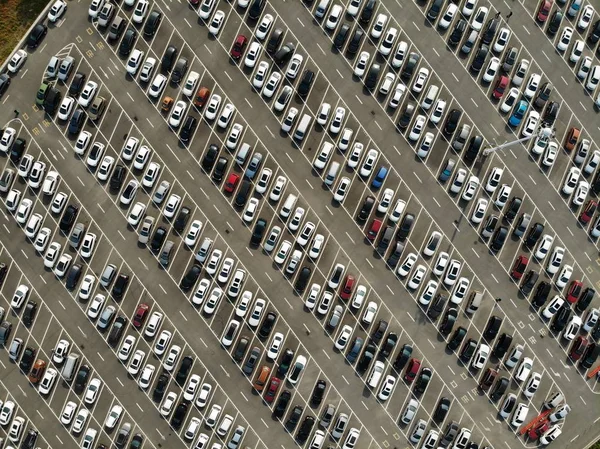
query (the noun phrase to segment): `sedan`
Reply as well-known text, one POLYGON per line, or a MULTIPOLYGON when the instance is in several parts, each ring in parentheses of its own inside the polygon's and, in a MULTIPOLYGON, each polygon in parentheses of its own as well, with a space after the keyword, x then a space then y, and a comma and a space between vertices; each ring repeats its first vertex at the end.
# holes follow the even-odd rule
POLYGON ((23 65, 26 61, 28 56, 26 50, 18 49, 9 61, 7 67, 8 72, 12 73, 16 73, 23 65))
POLYGON ((184 100, 179 100, 175 105, 169 117, 168 123, 171 127, 175 128, 179 127, 185 115, 187 108, 187 104, 184 100))

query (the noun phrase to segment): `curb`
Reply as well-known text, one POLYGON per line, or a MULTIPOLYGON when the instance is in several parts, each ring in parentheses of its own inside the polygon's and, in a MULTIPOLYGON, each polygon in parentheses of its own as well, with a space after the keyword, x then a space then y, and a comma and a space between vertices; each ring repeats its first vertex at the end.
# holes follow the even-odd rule
POLYGON ((48 3, 37 18, 31 25, 19 42, 4 62, 0 67, 0 73, 4 73, 7 65, 10 60, 10 56, 12 56, 15 51, 23 47, 26 40, 33 29, 36 25, 44 21, 49 10, 55 1, 51 0, 48 0, 48 3))

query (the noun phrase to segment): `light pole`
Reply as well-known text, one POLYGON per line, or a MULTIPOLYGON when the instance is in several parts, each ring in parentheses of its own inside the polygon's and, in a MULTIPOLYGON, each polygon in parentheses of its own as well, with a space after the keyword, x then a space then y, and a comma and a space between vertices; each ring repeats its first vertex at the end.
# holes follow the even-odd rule
POLYGON ((516 144, 525 142, 537 137, 546 141, 554 137, 555 135, 555 128, 550 127, 549 125, 543 124, 536 133, 532 133, 532 136, 525 137, 512 141, 506 142, 495 147, 485 149, 482 154, 484 158, 485 157, 499 150, 516 144))

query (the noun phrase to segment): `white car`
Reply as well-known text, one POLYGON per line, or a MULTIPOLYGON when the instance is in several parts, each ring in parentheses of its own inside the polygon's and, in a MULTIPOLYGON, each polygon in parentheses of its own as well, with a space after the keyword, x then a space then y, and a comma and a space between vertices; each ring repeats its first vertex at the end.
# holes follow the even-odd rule
POLYGON ((487 7, 481 5, 473 15, 471 22, 471 28, 477 31, 481 31, 482 27, 486 20, 489 11, 487 7))
POLYGON ((442 99, 438 99, 429 118, 430 122, 437 125, 442 119, 446 108, 447 103, 446 101, 442 99))
POLYGON ((480 184, 480 179, 476 176, 472 175, 464 186, 463 191, 461 195, 461 198, 466 201, 471 201, 476 194, 480 184))
POLYGON ((231 103, 227 103, 223 108, 219 117, 217 121, 217 126, 222 129, 226 129, 229 124, 231 119, 235 113, 236 109, 231 103))
POLYGON ((387 213, 388 210, 394 195, 394 190, 390 189, 391 188, 386 188, 382 193, 380 197, 379 202, 377 209, 377 211, 383 214, 387 213))
POLYGON ((95 81, 89 80, 84 87, 79 97, 78 102, 81 106, 85 108, 91 104, 97 92, 99 86, 95 81))
POLYGON ((396 47, 391 63, 394 68, 399 69, 404 62, 409 47, 406 41, 400 41, 396 47))
POLYGON ((576 167, 571 167, 566 177, 563 185, 562 192, 567 195, 572 194, 576 187, 580 177, 581 173, 580 169, 576 167))
POLYGON ((573 273, 573 267, 570 265, 565 265, 557 276, 555 280, 556 286, 559 288, 563 288, 566 286, 570 279, 573 273))
POLYGON ((585 56, 581 61, 579 65, 579 68, 577 72, 577 76, 580 80, 584 80, 588 75, 592 66, 592 58, 589 56, 585 56))
POLYGON ((115 160, 112 156, 106 155, 101 162, 96 175, 99 181, 107 181, 110 176, 115 160))
POLYGON ((365 178, 371 175, 373 169, 379 157, 379 151, 374 149, 370 149, 367 153, 363 163, 359 172, 360 176, 365 177, 365 178))
POLYGON ((167 330, 163 330, 159 336, 155 345, 153 349, 155 355, 160 356, 164 353, 172 337, 172 333, 167 330))
POLYGON ((477 4, 478 0, 466 0, 463 6, 462 10, 462 14, 467 18, 468 18, 472 15, 475 8, 477 4))
POLYGON ((127 219, 127 221, 130 226, 134 228, 138 225, 146 210, 146 205, 142 202, 138 202, 132 207, 127 219))
POLYGON ((479 198, 476 203, 474 207, 471 215, 470 220, 473 224, 480 224, 483 219, 489 203, 487 199, 483 198, 479 198))
POLYGON ((33 208, 33 201, 25 197, 19 204, 15 218, 18 224, 22 225, 26 224, 32 212, 33 208))
POLYGON ((541 80, 541 75, 536 73, 532 73, 529 78, 525 88, 523 94, 527 99, 532 99, 537 91, 539 87, 541 80))
POLYGON ((423 289, 421 294, 419 298, 419 303, 423 305, 428 305, 434 297, 438 287, 438 282, 430 279, 423 289))
POLYGON ((467 294, 470 284, 469 279, 465 277, 461 277, 455 287, 450 298, 450 302, 458 305, 462 303, 467 294))
POLYGON ((137 375, 145 359, 145 352, 141 350, 136 350, 131 359, 127 368, 127 372, 133 376, 137 375))
POLYGON ((456 15, 459 6, 453 3, 451 3, 447 6, 446 10, 439 20, 437 25, 440 29, 445 30, 449 27, 453 20, 456 15))
POLYGON ((181 202, 181 197, 176 194, 171 194, 164 208, 163 214, 166 218, 170 219, 174 217, 176 213, 181 202))
POLYGON ((106 418, 104 422, 104 426, 109 430, 114 428, 118 422, 123 412, 123 408, 119 404, 115 404, 108 413, 106 418))
POLYGON ((562 337, 568 341, 572 341, 578 334, 583 324, 581 317, 574 315, 567 324, 563 332, 562 337))
POLYGON ((588 75, 586 80, 585 87, 588 91, 593 92, 597 87, 600 82, 600 65, 595 65, 588 75))
POLYGON ((217 10, 214 15, 209 25, 208 29, 209 33, 213 35, 213 36, 217 36, 219 33, 225 20, 225 13, 221 10, 217 10))
POLYGON ((193 247, 196 243, 202 229, 203 225, 202 221, 198 220, 194 220, 188 228, 188 231, 184 239, 184 243, 189 247, 193 247))
POLYGON ((451 287, 456 283, 462 267, 462 263, 456 259, 452 259, 449 264, 443 281, 446 286, 451 287))
POLYGON ((137 340, 135 336, 129 335, 125 337, 119 349, 118 353, 118 357, 121 362, 126 362, 129 358, 137 340))
POLYGON ((49 11, 47 16, 49 21, 50 22, 54 23, 60 19, 66 11, 67 7, 67 3, 63 0, 56 0, 49 11))
POLYGON ((585 48, 585 42, 582 40, 577 39, 573 45, 570 55, 569 60, 575 64, 577 64, 579 61, 582 55, 585 48))
POLYGON ((499 107, 500 111, 503 113, 508 113, 513 107, 516 101, 520 94, 519 88, 512 87, 508 92, 499 107))
POLYGON ((207 105, 205 110, 204 115, 207 120, 214 120, 216 117, 222 100, 220 95, 216 94, 213 94, 210 99, 207 105))
POLYGON ((260 40, 265 40, 272 26, 274 21, 274 17, 270 14, 266 13, 262 18, 259 24, 256 29, 255 36, 260 40))
POLYGON ((414 290, 418 289, 424 277, 427 272, 427 270, 424 265, 419 264, 414 271, 410 279, 407 284, 407 287, 413 290, 414 290))
POLYGON ((282 78, 281 73, 277 72, 272 72, 269 78, 263 88, 261 93, 264 97, 268 98, 272 98, 276 91, 282 78))
POLYGON ((361 52, 358 58, 354 68, 354 75, 360 78, 364 75, 370 58, 370 54, 368 52, 364 51, 362 52, 361 52))
POLYGON ((333 196, 334 201, 341 203, 343 202, 346 196, 351 184, 351 180, 347 177, 342 177, 338 183, 337 187, 333 196))
POLYGON ((490 354, 490 347, 484 343, 480 343, 476 351, 473 356, 471 363, 472 368, 476 369, 480 369, 484 367, 490 354))
POLYGON ((390 54, 396 40, 398 34, 398 30, 394 27, 390 27, 387 31, 385 36, 379 46, 379 51, 383 56, 387 56, 390 54))
POLYGON ((156 65, 156 59, 152 57, 147 57, 144 63, 140 72, 140 81, 144 83, 149 82, 154 72, 156 65))
POLYGON ((42 215, 38 213, 34 213, 29 219, 25 225, 24 230, 25 236, 31 240, 35 239, 36 236, 42 224, 43 220, 42 215))
POLYGON ((523 395, 528 398, 532 398, 538 389, 541 383, 542 377, 539 373, 533 372, 530 376, 528 381, 523 389, 523 395))
POLYGON ((487 179, 485 189, 489 194, 494 193, 500 182, 500 180, 503 174, 503 169, 497 167, 493 167, 487 179))
POLYGON ((339 19, 342 14, 343 10, 341 5, 337 4, 335 4, 331 9, 326 21, 325 24, 326 29, 330 30, 334 30, 336 27, 339 21, 339 19))
POLYGON ((388 105, 391 108, 395 109, 399 106, 406 91, 406 87, 403 83, 398 83, 393 93, 390 97, 388 105))
POLYGON ((341 351, 345 348, 353 332, 353 328, 349 325, 344 325, 338 334, 334 344, 335 348, 341 351))
POLYGON ((426 117, 423 115, 418 115, 414 122, 408 137, 411 141, 415 142, 419 139, 423 129, 425 127, 426 121, 426 117))
POLYGON ((175 128, 179 127, 186 113, 188 105, 185 101, 179 99, 175 105, 172 110, 168 122, 171 127, 175 128))
POLYGON ((547 272, 551 274, 555 274, 560 267, 564 258, 565 250, 563 247, 555 247, 546 267, 547 272))
POLYGON ((407 256, 397 270, 397 274, 402 277, 405 277, 411 272, 412 268, 418 259, 418 256, 414 253, 410 252, 407 256))
POLYGON ((60 420, 62 424, 66 426, 70 425, 74 417, 77 410, 77 405, 76 403, 72 401, 68 401, 63 408, 61 414, 60 420))
POLYGON ((382 13, 380 13, 376 18, 370 32, 372 38, 375 39, 379 39, 381 36, 388 20, 388 16, 382 13))
POLYGON ((33 165, 29 174, 28 183, 29 187, 33 189, 37 189, 42 185, 46 168, 46 163, 40 161, 36 161, 33 165))
POLYGON ((489 62, 486 68, 482 77, 482 81, 486 83, 491 83, 495 78, 500 66, 500 59, 496 57, 492 57, 489 62))
POLYGON ((195 71, 191 71, 188 76, 182 90, 183 95, 190 97, 195 94, 197 84, 200 78, 199 73, 195 71))
POLYGON ((264 194, 267 190, 273 173, 271 169, 265 166, 262 170, 260 175, 256 184, 256 193, 264 194))
POLYGON ((292 57, 287 67, 286 72, 286 77, 290 79, 295 79, 299 72, 303 62, 304 57, 296 52, 292 57))
POLYGON ((164 90, 168 82, 168 78, 164 75, 159 73, 154 78, 147 92, 150 97, 155 98, 159 98, 164 90))
POLYGON ((584 8, 579 17, 577 24, 577 28, 583 31, 585 31, 588 27, 595 14, 595 10, 592 5, 588 4, 584 8))
POLYGON ((337 107, 333 117, 331 121, 329 131, 333 134, 338 134, 341 129, 345 116, 346 112, 345 108, 341 107, 337 107))
POLYGON ((143 390, 147 389, 151 385, 155 370, 155 365, 147 364, 144 368, 138 380, 138 386, 143 390))
POLYGON ((247 223, 252 223, 253 220, 258 210, 259 206, 259 200, 256 198, 251 198, 245 208, 243 214, 242 219, 247 223))
POLYGON ((430 74, 429 70, 425 67, 421 67, 418 72, 415 78, 415 80, 412 86, 412 91, 415 93, 420 93, 423 89, 425 85, 426 84, 430 74))
POLYGON ((45 396, 50 394, 58 376, 58 372, 54 368, 48 367, 46 370, 38 387, 38 390, 41 395, 45 396))
POLYGON ((533 365, 533 360, 529 357, 524 357, 516 371, 515 375, 515 379, 520 382, 524 382, 529 376, 531 372, 533 365))
POLYGON ((273 337, 270 344, 266 354, 266 358, 271 361, 275 361, 284 342, 284 336, 281 332, 276 332, 273 337))
POLYGON ((573 28, 569 27, 564 27, 556 45, 556 49, 561 52, 566 50, 567 49, 569 45, 574 32, 573 28))
POLYGON ((170 391, 163 400, 160 406, 159 411, 162 416, 165 417, 169 416, 173 409, 177 401, 178 397, 177 393, 170 391))
POLYGON ((17 444, 21 438, 25 425, 25 419, 17 415, 12 422, 8 432, 8 439, 13 443, 17 444))
POLYGON ((347 4, 346 13, 351 16, 355 17, 358 13, 362 4, 363 0, 350 0, 348 6, 347 4))
POLYGON ((268 73, 270 67, 269 63, 265 61, 261 61, 258 65, 253 78, 252 85, 257 89, 262 89, 268 73))
POLYGON ((203 383, 201 387, 195 402, 195 405, 200 408, 202 408, 206 406, 209 400, 212 390, 212 385, 208 383, 203 383))
POLYGON ((374 320, 378 310, 378 306, 376 302, 372 301, 370 301, 366 306, 361 319, 363 323, 363 324, 370 325, 374 320))
POLYGON ((145 53, 138 49, 134 49, 131 54, 129 58, 127 63, 126 68, 127 73, 134 77, 137 73, 138 70, 142 64, 144 54, 145 53))
POLYGON ((132 21, 137 24, 141 24, 144 20, 148 12, 149 6, 149 0, 138 0, 133 13, 132 17, 132 21))
POLYGON ((493 47, 493 51, 497 53, 502 53, 510 39, 511 35, 510 29, 506 27, 502 27, 499 32, 494 43, 493 47))
POLYGON ((549 142, 542 158, 542 164, 547 167, 551 167, 556 160, 559 151, 558 144, 555 141, 549 142))
POLYGON ((89 383, 84 396, 84 402, 89 405, 93 405, 97 399, 99 393, 102 387, 102 381, 98 378, 93 378, 89 383))
POLYGON ((494 204, 500 209, 504 207, 510 196, 512 189, 508 184, 503 184, 498 191, 494 204))
POLYGON ((52 235, 52 231, 46 227, 40 229, 35 238, 34 244, 34 248, 37 252, 42 253, 44 252, 49 241, 52 235))
POLYGON ((253 68, 255 66, 256 62, 260 57, 262 48, 261 43, 254 41, 250 45, 248 50, 244 61, 244 65, 249 68, 253 68))
POLYGON ((7 68, 8 72, 15 74, 23 65, 26 61, 28 56, 26 50, 18 49, 13 55, 7 64, 7 68))
POLYGON ((240 123, 234 123, 228 137, 226 141, 226 145, 229 150, 235 150, 237 146, 239 140, 243 132, 244 128, 240 123))
POLYGON ((590 188, 589 183, 586 181, 580 180, 578 184, 574 194, 573 193, 572 201, 573 205, 580 206, 584 203, 590 188))
POLYGON ((554 237, 553 237, 548 234, 544 234, 538 245, 534 255, 540 261, 544 259, 547 255, 554 241, 554 237))
POLYGON ((16 130, 10 127, 7 127, 2 134, 2 136, 0 139, 0 151, 4 153, 8 153, 12 146, 14 142, 17 135, 16 130))

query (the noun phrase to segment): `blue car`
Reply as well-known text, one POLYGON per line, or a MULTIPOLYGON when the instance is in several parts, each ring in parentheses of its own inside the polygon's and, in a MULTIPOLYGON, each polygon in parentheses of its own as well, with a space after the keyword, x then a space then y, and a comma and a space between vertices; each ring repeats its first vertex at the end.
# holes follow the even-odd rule
POLYGON ((380 167, 375 177, 372 182, 372 187, 377 189, 381 187, 386 177, 388 172, 388 168, 383 166, 381 167, 380 167))
POLYGON ((260 167, 263 158, 262 154, 257 152, 253 156, 246 170, 245 175, 248 179, 252 180, 256 174, 260 167))
POLYGON ((509 119, 509 125, 517 127, 520 124, 526 113, 528 108, 528 102, 524 100, 520 100, 513 110, 513 112, 509 119))

